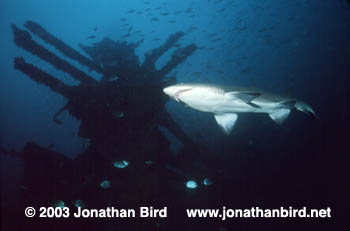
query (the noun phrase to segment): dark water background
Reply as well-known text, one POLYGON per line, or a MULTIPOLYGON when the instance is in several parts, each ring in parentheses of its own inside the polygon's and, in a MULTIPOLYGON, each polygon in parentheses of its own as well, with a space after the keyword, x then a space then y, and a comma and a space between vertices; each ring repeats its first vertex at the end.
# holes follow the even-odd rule
MULTIPOLYGON (((125 39, 129 42, 135 42, 144 37, 144 42, 135 50, 142 63, 146 51, 159 46, 174 32, 184 31, 185 35, 181 41, 183 45, 194 43, 203 48, 198 50, 176 69, 178 82, 196 82, 251 86, 301 99, 309 103, 320 117, 320 121, 312 121, 300 112, 293 112, 283 125, 278 126, 266 115, 241 115, 231 136, 225 136, 218 127, 212 115, 193 111, 169 100, 167 108, 179 125, 200 145, 215 152, 216 158, 212 165, 227 176, 222 193, 222 204, 237 201, 266 205, 271 207, 288 206, 306 206, 312 208, 331 207, 336 218, 347 216, 342 212, 349 208, 349 153, 349 110, 350 13, 350 6, 347 0, 294 0, 274 0, 170 1, 116 1, 15 1, 0 1, 1 50, 0 55, 0 146, 20 152, 27 141, 34 141, 44 147, 54 143, 53 150, 64 153, 73 159, 83 148, 87 141, 76 135, 80 123, 65 112, 60 117, 64 125, 56 125, 51 118, 65 104, 65 99, 41 85, 36 84, 23 74, 13 69, 13 56, 22 56, 48 72, 70 84, 67 75, 35 57, 30 55, 14 45, 10 24, 22 25, 27 19, 35 21, 76 49, 80 50, 78 43, 87 44, 101 40, 106 36, 120 41, 127 32, 121 29, 131 27, 133 31, 141 30, 125 39), (93 39, 86 39, 92 35, 97 37, 93 39), (151 21, 156 16, 160 21, 151 21), (147 12, 154 14, 147 17, 147 12), (133 8, 135 12, 128 13, 133 8)), ((2 207, 16 206, 23 172, 21 161, 1 155, 1 179, 2 207)), ((157 63, 158 67, 164 65, 171 55, 167 54, 157 63)), ((85 67, 73 62, 78 68, 88 71, 85 67)), ((174 150, 180 147, 174 139, 174 150)), ((91 74, 98 79, 102 77, 95 73, 91 74)))

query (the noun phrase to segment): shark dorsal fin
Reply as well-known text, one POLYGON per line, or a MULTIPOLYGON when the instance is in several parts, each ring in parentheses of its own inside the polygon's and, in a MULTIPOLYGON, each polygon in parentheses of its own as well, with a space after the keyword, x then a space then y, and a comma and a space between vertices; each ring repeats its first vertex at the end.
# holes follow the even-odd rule
POLYGON ((227 136, 231 132, 237 120, 238 116, 237 114, 233 113, 227 113, 225 114, 215 115, 215 118, 219 126, 224 132, 227 136))
POLYGON ((229 92, 225 93, 225 97, 232 98, 234 100, 240 100, 245 103, 252 103, 250 102, 261 94, 257 92, 250 92, 246 91, 248 92, 229 92))
POLYGON ((293 109, 295 108, 296 100, 288 100, 284 101, 278 103, 285 108, 289 109, 293 109))

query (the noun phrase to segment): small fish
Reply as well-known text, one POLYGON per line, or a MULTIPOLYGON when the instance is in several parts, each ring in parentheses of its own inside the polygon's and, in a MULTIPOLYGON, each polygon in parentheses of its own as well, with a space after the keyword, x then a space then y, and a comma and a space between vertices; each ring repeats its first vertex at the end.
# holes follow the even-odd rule
POLYGON ((97 37, 94 35, 90 35, 92 36, 88 36, 87 39, 93 39, 97 37))
POLYGON ((121 160, 123 161, 117 161, 113 163, 114 167, 118 168, 122 168, 120 169, 127 167, 129 164, 129 162, 125 160, 121 160))
POLYGON ((217 35, 217 33, 213 33, 209 35, 209 38, 211 38, 217 35))
POLYGON ((155 38, 152 40, 157 41, 161 40, 159 39, 161 38, 155 38))
POLYGON ((176 23, 176 21, 174 20, 168 20, 168 23, 176 23))
POLYGON ((96 26, 94 29, 94 31, 97 31, 98 27, 96 26))
POLYGON ((79 207, 83 208, 87 207, 86 203, 82 200, 77 200, 72 204, 74 205, 78 208, 79 207))
POLYGON ((192 12, 192 8, 188 8, 185 12, 186 13, 191 13, 192 12))
POLYGON ((212 185, 213 183, 213 181, 209 178, 205 178, 202 182, 203 185, 208 186, 212 185))
POLYGON ((159 19, 155 17, 150 20, 152 21, 159 21, 159 19))
POLYGON ((51 202, 51 206, 56 208, 57 207, 64 208, 65 206, 65 205, 64 201, 60 200, 58 200, 54 201, 52 204, 51 202))
POLYGON ((193 180, 188 180, 190 181, 185 182, 186 187, 190 189, 194 189, 198 187, 198 186, 197 182, 193 180))
POLYGON ((249 67, 245 67, 239 72, 243 73, 247 73, 251 70, 250 69, 249 67))
POLYGON ((128 20, 126 18, 122 18, 121 17, 120 21, 124 22, 128 20))
POLYGON ((136 11, 134 10, 130 10, 126 13, 131 14, 129 13, 134 13, 136 11))
POLYGON ((160 13, 165 16, 166 16, 170 14, 167 12, 163 12, 165 13, 160 13))
POLYGON ((100 187, 102 187, 104 189, 109 189, 111 186, 111 182, 107 180, 105 180, 100 183, 100 187))

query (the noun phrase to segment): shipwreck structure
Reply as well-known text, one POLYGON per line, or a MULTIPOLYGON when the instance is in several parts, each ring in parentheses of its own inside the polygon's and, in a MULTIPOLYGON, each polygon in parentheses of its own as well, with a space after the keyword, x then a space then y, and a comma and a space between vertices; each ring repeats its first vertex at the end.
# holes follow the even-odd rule
MULTIPOLYGON (((195 44, 176 48, 169 62, 160 69, 156 69, 155 64, 158 59, 178 42, 185 34, 180 32, 170 35, 166 42, 159 47, 146 52, 144 61, 141 65, 133 50, 143 42, 129 43, 122 41, 114 41, 108 38, 91 46, 79 45, 89 55, 89 59, 47 31, 40 24, 28 20, 24 25, 25 29, 12 25, 15 44, 64 72, 80 83, 76 86, 68 85, 21 57, 14 57, 14 67, 36 82, 44 85, 66 98, 68 102, 52 119, 60 125, 59 114, 65 110, 82 122, 77 135, 90 140, 89 146, 73 160, 34 143, 28 143, 19 155, 24 161, 24 175, 23 204, 47 205, 57 200, 63 200, 66 206, 72 206, 75 200, 81 200, 93 208, 102 208, 117 204, 121 207, 137 207, 143 204, 161 205, 172 200, 177 190, 171 190, 173 180, 182 182, 193 168, 192 161, 199 151, 197 147, 175 122, 164 108, 168 98, 162 91, 165 86, 176 83, 176 76, 168 76, 171 71, 195 52, 197 48, 195 44), (69 59, 74 60, 103 76, 99 81, 95 79, 33 40, 33 35, 39 38, 69 59), (184 146, 178 158, 171 158, 169 142, 159 128, 159 124, 166 128, 183 142, 184 146), (125 169, 121 170, 114 167, 112 162, 125 159, 131 164, 125 169), (107 180, 113 185, 107 190, 100 187, 100 181, 107 180)), ((153 221, 150 225, 155 226, 153 221)))

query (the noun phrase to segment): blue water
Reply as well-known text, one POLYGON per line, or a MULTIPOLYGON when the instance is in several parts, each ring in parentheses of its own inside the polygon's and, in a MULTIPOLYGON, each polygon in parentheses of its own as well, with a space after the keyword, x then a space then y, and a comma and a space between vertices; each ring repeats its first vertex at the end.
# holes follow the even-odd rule
MULTIPOLYGON (((247 86, 292 96, 309 103, 322 120, 313 122, 300 112, 293 112, 283 125, 277 126, 267 115, 244 115, 240 117, 234 130, 230 136, 224 135, 217 125, 212 115, 193 111, 173 101, 169 101, 166 107, 180 127, 202 147, 216 153, 218 162, 214 164, 236 176, 234 182, 250 181, 262 171, 270 171, 271 175, 277 174, 291 162, 293 167, 300 165, 304 168, 311 169, 308 179, 312 180, 320 174, 321 178, 316 180, 318 187, 327 189, 327 185, 321 186, 322 180, 334 183, 330 186, 337 192, 325 195, 323 207, 335 203, 334 198, 346 199, 344 185, 348 186, 345 176, 349 162, 349 147, 346 143, 349 129, 350 23, 350 3, 345 0, 263 0, 236 0, 170 1, 104 0, 98 1, 86 0, 37 1, 3 0, 0 4, 0 71, 0 146, 10 150, 21 151, 27 142, 34 141, 43 147, 53 144, 52 149, 73 158, 87 146, 88 141, 77 135, 80 122, 66 112, 59 115, 62 125, 54 123, 52 117, 68 101, 46 87, 34 82, 13 67, 14 56, 20 56, 68 84, 75 85, 66 73, 57 70, 49 64, 14 45, 11 23, 21 28, 28 19, 39 23, 48 31, 82 53, 79 43, 88 45, 106 38, 136 42, 144 38, 136 53, 141 63, 144 59, 144 53, 163 44, 171 33, 182 31, 186 34, 179 42, 182 46, 194 43, 200 48, 173 71, 179 82, 196 82, 247 86), (254 169, 246 176, 244 168, 254 169), (124 37, 131 26, 131 36, 124 37), (93 35, 97 38, 89 39, 93 35)), ((2 155, 1 160, 2 189, 9 187, 12 193, 21 183, 21 162, 2 155)), ((73 61, 65 58, 80 69, 99 80, 102 76, 73 61)), ((158 61, 156 67, 162 67, 170 58, 174 47, 158 61)), ((66 58, 34 35, 33 39, 61 57, 66 58)), ((17 203, 9 200, 9 193, 2 190, 2 200, 11 205, 17 203)), ((175 138, 169 135, 175 151, 182 147, 175 138)), ((289 184, 281 180, 273 183, 289 188, 289 184)), ((258 187, 268 187, 269 181, 257 183, 258 187)), ((290 185, 296 184, 297 180, 292 178, 290 185)), ((304 191, 295 185, 295 191, 304 191)), ((312 194, 306 190, 307 198, 312 194)), ((348 197, 344 203, 349 205, 348 197)))

